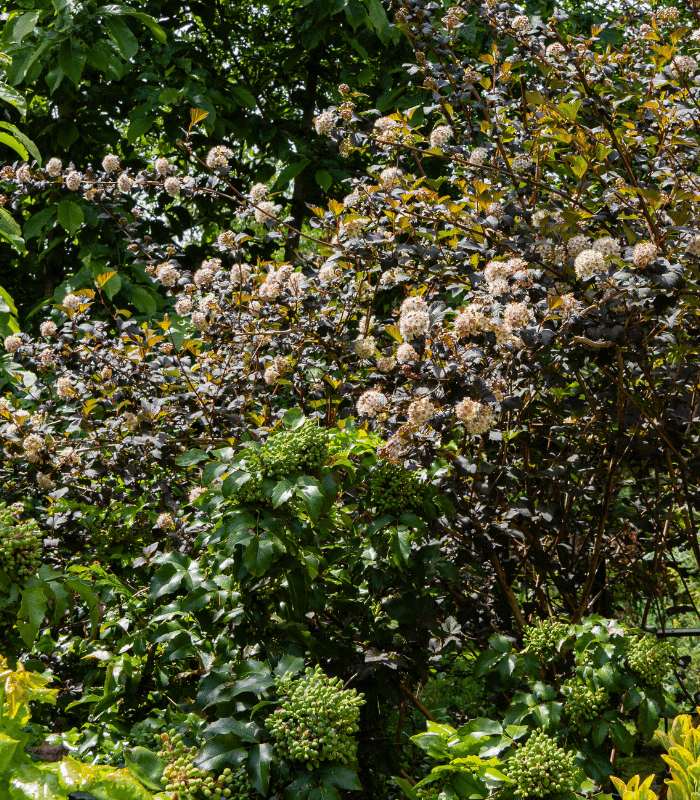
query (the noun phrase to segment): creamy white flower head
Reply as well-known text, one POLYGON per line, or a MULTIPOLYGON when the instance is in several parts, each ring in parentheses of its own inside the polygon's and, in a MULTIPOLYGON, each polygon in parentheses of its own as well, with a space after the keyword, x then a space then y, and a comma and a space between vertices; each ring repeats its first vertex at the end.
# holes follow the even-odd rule
POLYGON ((401 314, 399 321, 399 328, 402 336, 405 341, 409 341, 417 336, 423 335, 427 333, 430 327, 430 318, 428 312, 416 310, 417 311, 410 311, 401 314))
POLYGON ((47 337, 51 336, 55 336, 58 329, 56 327, 56 323, 49 320, 44 321, 39 327, 39 331, 41 335, 47 337))
POLYGON ((22 340, 18 335, 11 334, 4 339, 4 346, 5 350, 9 353, 15 353, 23 344, 22 340))
POLYGON ((464 423, 467 432, 473 435, 483 434, 492 427, 494 419, 493 410, 488 404, 483 404, 466 397, 455 406, 455 414, 458 420, 464 423))
POLYGON ((105 172, 110 173, 119 169, 119 160, 117 156, 112 154, 107 154, 104 158, 102 162, 102 166, 105 172))
POLYGON ((67 377, 61 377, 56 382, 55 386, 57 395, 63 400, 69 400, 75 395, 75 391, 69 378, 67 377))
POLYGON ((381 184, 385 189, 397 184, 400 180, 403 174, 402 170, 396 167, 386 167, 380 174, 379 178, 381 184))
POLYGON ((205 314, 199 311, 197 311, 192 314, 192 322, 195 328, 200 331, 207 331, 210 326, 205 314))
POLYGON ((503 314, 503 321, 512 329, 523 329, 527 327, 531 315, 530 310, 525 303, 519 302, 514 302, 506 305, 503 314))
POLYGON ((593 249, 598 251, 605 257, 612 257, 617 258, 620 256, 621 250, 620 246, 617 240, 610 236, 606 236, 596 240, 593 244, 593 249))
POLYGON ((117 186, 121 192, 125 193, 129 191, 133 183, 133 179, 129 176, 127 172, 121 172, 117 179, 117 186))
POLYGON ((164 531, 173 531, 177 528, 174 520, 171 514, 167 513, 161 513, 158 517, 156 523, 156 527, 157 527, 164 531))
POLYGON ((485 148, 477 147, 471 153, 469 159, 469 163, 473 166, 481 166, 487 161, 488 157, 488 152, 485 148))
POLYGON ((417 352, 413 347, 413 346, 407 343, 403 343, 397 348, 396 359, 401 364, 409 364, 418 362, 419 356, 417 352))
POLYGON ((170 195, 174 197, 178 196, 180 192, 181 185, 180 180, 176 177, 172 176, 165 179, 164 184, 164 188, 166 192, 170 195))
POLYGON ((397 361, 396 357, 390 356, 384 356, 377 358, 377 368, 380 372, 387 373, 391 372, 395 368, 397 361))
POLYGON ((232 284, 236 285, 247 282, 251 272, 251 265, 244 263, 240 264, 234 264, 230 271, 230 280, 232 284))
POLYGON ((265 369, 264 374, 264 380, 266 384, 270 385, 276 383, 280 376, 280 374, 274 366, 270 366, 265 369))
POLYGON ((388 399, 384 394, 377 390, 366 390, 360 397, 357 402, 357 410, 360 415, 374 417, 388 405, 388 399))
POLYGON ((189 313, 192 309, 192 302, 190 298, 186 297, 179 298, 174 307, 175 312, 179 315, 183 316, 189 313))
POLYGON ((158 157, 155 162, 155 169, 158 175, 164 175, 167 173, 170 166, 168 160, 163 157, 158 157))
POLYGON ((643 268, 647 266, 655 260, 658 254, 658 249, 655 244, 648 242, 641 242, 636 245, 633 252, 633 262, 636 267, 643 268))
POLYGON ((400 315, 413 311, 427 311, 428 307, 426 301, 420 295, 413 295, 406 298, 402 303, 400 309, 400 315))
POLYGON ((79 172, 74 171, 70 171, 65 179, 65 183, 68 189, 72 191, 77 191, 80 187, 82 181, 82 177, 79 172))
POLYGON ((217 145, 210 149, 206 157, 206 163, 209 168, 214 169, 225 166, 233 155, 233 151, 229 148, 221 145, 217 145))
POLYGON ((275 204, 269 201, 260 201, 254 211, 254 218, 256 223, 261 224, 266 222, 275 220, 275 214, 278 208, 275 204))
POLYGON ((230 249, 234 247, 236 234, 231 230, 219 233, 217 237, 217 246, 221 249, 230 249))
POLYGON ((180 277, 180 273, 177 269, 167 262, 165 262, 157 266, 155 273, 159 282, 168 287, 175 285, 180 277))
POLYGON ((534 163, 532 157, 528 154, 518 154, 513 160, 511 164, 512 170, 517 173, 526 171, 534 163))
POLYGON ((318 135, 325 135, 330 133, 334 127, 335 123, 335 114, 331 111, 325 111, 318 115, 314 120, 314 126, 318 135))
MULTIPOLYGON (((575 259, 583 250, 591 249, 591 243, 589 238, 583 234, 579 233, 570 238, 565 245, 568 257, 575 259)), ((594 245, 593 249, 600 249, 594 245)))
POLYGON ((59 158, 53 157, 47 162, 46 167, 47 174, 51 177, 57 177, 61 174, 62 168, 62 163, 59 158))
POLYGON ((446 125, 440 125, 433 129, 430 136, 430 146, 433 148, 442 148, 452 136, 452 131, 450 127, 446 125))
POLYGON ((265 197, 267 192, 267 188, 265 184, 261 183, 255 183, 251 189, 250 194, 250 199, 252 203, 256 205, 260 203, 265 197))
POLYGON ((604 256, 597 250, 589 249, 581 252, 575 259, 574 264, 576 276, 581 280, 588 280, 598 273, 605 271, 606 265, 604 256))
POLYGON ((700 256, 700 234, 696 234, 687 242, 686 247, 686 251, 689 255, 696 256, 700 256))
POLYGON ((409 406, 408 413, 408 418, 411 423, 419 426, 429 421, 435 414, 435 407, 428 397, 422 397, 412 401, 409 406))
POLYGON ((372 336, 367 336, 365 337, 361 337, 356 340, 354 344, 354 353, 361 359, 369 359, 373 357, 376 350, 376 342, 372 336))
POLYGON ((529 19, 525 14, 515 16, 511 22, 511 25, 513 29, 519 32, 524 32, 530 30, 531 24, 529 19))
POLYGON ((193 274, 193 283, 199 288, 209 285, 214 280, 214 271, 208 267, 202 267, 193 274))
POLYGON ((455 333, 459 339, 477 335, 482 332, 485 315, 479 306, 472 304, 461 311, 455 319, 454 328, 455 333))
POLYGON ((87 299, 73 294, 71 293, 66 294, 61 303, 62 306, 70 310, 77 311, 82 303, 87 299))

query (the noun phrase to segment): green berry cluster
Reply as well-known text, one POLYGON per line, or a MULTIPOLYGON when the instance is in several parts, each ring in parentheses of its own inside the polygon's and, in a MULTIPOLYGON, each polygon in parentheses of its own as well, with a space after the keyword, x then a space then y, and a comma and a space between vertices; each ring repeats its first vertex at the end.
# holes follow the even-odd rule
POLYGON ((677 654, 675 645, 667 640, 660 640, 650 635, 646 635, 630 643, 627 652, 627 660, 630 668, 635 672, 648 684, 652 686, 661 686, 666 676, 675 666, 677 662, 677 654))
POLYGON ((440 788, 434 784, 416 788, 416 794, 419 800, 438 800, 441 792, 440 788))
POLYGON ((527 650, 537 656, 540 661, 547 662, 559 656, 558 643, 569 634, 570 626, 566 623, 549 618, 526 628, 523 634, 524 642, 527 650))
POLYGON ((609 707, 610 699, 608 692, 604 688, 592 689, 585 684, 573 679, 564 683, 562 688, 566 696, 565 709, 569 719, 571 728, 580 731, 584 722, 598 717, 609 707))
POLYGON ((398 516, 407 511, 419 511, 426 498, 425 486, 415 474, 398 465, 388 462, 384 462, 371 474, 369 498, 371 505, 375 506, 379 514, 390 514, 398 516))
POLYGON ((233 781, 228 785, 231 791, 230 800, 249 800, 258 796, 257 792, 252 786, 245 768, 233 775, 233 781))
POLYGON ((161 781, 170 800, 219 800, 233 797, 234 777, 230 768, 226 768, 217 778, 213 772, 206 772, 193 765, 199 751, 197 747, 185 747, 182 736, 174 729, 155 736, 160 746, 158 755, 167 763, 161 781))
POLYGON ((282 431, 270 437, 261 450, 260 458, 263 475, 267 478, 280 479, 293 472, 314 473, 329 463, 329 455, 326 430, 307 420, 304 424, 294 430, 282 431))
POLYGON ((554 740, 543 732, 539 731, 533 734, 524 746, 519 747, 513 756, 505 764, 504 771, 515 783, 516 796, 525 798, 536 797, 542 798, 571 792, 575 789, 577 769, 574 762, 574 755, 557 746, 554 740))
POLYGON ((353 735, 358 731, 359 708, 364 702, 364 695, 353 690, 343 690, 340 678, 330 679, 318 666, 314 669, 308 668, 303 676, 296 678, 288 674, 276 680, 277 690, 282 699, 281 705, 265 722, 276 742, 277 749, 284 755, 295 761, 309 762, 317 769, 321 761, 339 761, 346 764, 355 759, 357 745, 353 735))
POLYGON ((33 575, 41 565, 41 554, 42 538, 36 520, 31 519, 20 523, 13 515, 3 502, 0 506, 0 569, 6 573, 11 580, 20 581, 33 575))

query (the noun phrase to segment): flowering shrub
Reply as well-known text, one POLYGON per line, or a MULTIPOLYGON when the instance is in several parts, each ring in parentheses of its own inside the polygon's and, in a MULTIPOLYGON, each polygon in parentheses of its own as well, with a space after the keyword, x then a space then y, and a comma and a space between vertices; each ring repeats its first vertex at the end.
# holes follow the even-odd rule
MULTIPOLYGON (((15 382, 1 408, 2 492, 9 503, 22 496, 48 536, 40 576, 0 583, 6 607, 17 611, 27 647, 50 618, 66 649, 86 647, 62 629, 61 582, 72 568, 98 585, 109 609, 74 576, 71 591, 85 601, 101 643, 121 671, 110 695, 141 713, 123 655, 131 648, 149 692, 196 699, 199 711, 237 728, 242 713, 256 707, 265 681, 238 703, 222 687, 255 656, 304 655, 356 676, 362 692, 396 702, 424 672, 431 656, 460 642, 442 627, 452 618, 461 633, 483 644, 493 625, 519 632, 534 613, 562 615, 576 623, 605 604, 608 583, 634 581, 648 589, 671 543, 687 546, 700 558, 694 509, 698 487, 697 362, 698 154, 692 60, 699 44, 682 20, 631 18, 619 47, 604 44, 595 29, 589 36, 569 35, 561 13, 536 26, 521 10, 488 1, 440 13, 428 2, 413 0, 394 15, 416 52, 415 73, 431 93, 432 105, 380 117, 356 108, 362 97, 345 87, 343 107, 319 113, 315 130, 348 153, 358 149, 374 161, 366 176, 355 177, 344 200, 314 208, 309 230, 295 230, 264 185, 243 192, 227 173, 228 146, 199 149, 196 108, 183 143, 192 171, 178 174, 160 156, 150 170, 128 176, 113 153, 79 182, 67 166, 6 166, 0 174, 6 194, 17 197, 50 179, 59 195, 102 204, 128 239, 132 268, 159 300, 131 281, 132 308, 124 307, 119 264, 87 266, 70 280, 35 337, 15 332, 7 336, 5 369, 15 382), (139 215, 148 215, 150 193, 181 210, 212 199, 231 209, 229 229, 201 231, 204 260, 166 234, 161 242, 139 236, 139 215), (492 47, 473 63, 459 60, 459 32, 468 21, 490 37, 492 47), (294 260, 253 258, 255 231, 268 241, 293 247, 294 260), (83 565, 86 550, 130 576, 112 583, 83 565), (119 207, 126 189, 145 200, 139 214, 119 207)), ((359 730, 358 769, 368 792, 382 769, 367 710, 359 730)), ((218 769, 240 744, 213 726, 198 768, 218 769)), ((239 756, 257 769, 258 791, 267 792, 260 752, 239 756)), ((279 780, 294 777, 285 764, 279 780)))

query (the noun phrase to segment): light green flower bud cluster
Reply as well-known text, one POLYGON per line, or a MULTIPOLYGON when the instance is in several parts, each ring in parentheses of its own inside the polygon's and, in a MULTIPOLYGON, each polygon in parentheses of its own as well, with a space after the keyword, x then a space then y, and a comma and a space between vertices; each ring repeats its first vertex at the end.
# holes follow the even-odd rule
POLYGON ((308 668, 303 676, 296 678, 288 674, 276 680, 277 689, 282 701, 280 707, 264 722, 275 740, 275 746, 281 754, 295 761, 308 762, 317 769, 321 761, 338 761, 345 764, 352 762, 356 757, 357 744, 353 736, 359 729, 358 723, 360 706, 364 703, 364 695, 353 690, 343 690, 340 678, 330 679, 318 666, 314 669, 308 668))
POLYGON ((329 456, 326 430, 307 420, 303 425, 293 430, 279 432, 268 439, 261 451, 260 460, 264 477, 279 479, 293 472, 313 473, 327 465, 329 456))
POLYGON ((3 502, 0 506, 0 570, 6 573, 11 580, 20 582, 36 573, 41 564, 41 557, 42 537, 36 521, 32 519, 20 522, 14 517, 11 511, 3 502))
POLYGON ((558 643, 569 634, 570 626, 566 623, 549 618, 525 629, 523 635, 525 645, 527 650, 537 656, 540 661, 546 662, 559 656, 558 643))
POLYGON ((577 768, 574 762, 575 756, 559 747, 553 739, 540 730, 533 734, 524 746, 519 747, 514 755, 504 764, 504 771, 515 783, 516 796, 525 798, 536 797, 543 798, 574 791, 576 783, 577 768))
POLYGON ((675 645, 667 640, 660 640, 653 636, 647 635, 630 643, 627 652, 627 660, 630 668, 635 672, 648 684, 652 686, 661 686, 665 678, 677 663, 677 653, 675 645))
POLYGON ((193 764, 199 752, 198 748, 194 747, 189 748, 184 745, 182 735, 173 729, 155 736, 160 747, 158 754, 166 763, 161 782, 170 800, 227 800, 233 796, 234 777, 230 768, 226 768, 217 778, 213 772, 203 771, 193 764))
POLYGON ((371 474, 369 499, 371 504, 377 508, 378 514, 391 514, 398 517, 405 512, 419 510, 426 498, 425 486, 414 472, 410 472, 401 466, 388 462, 384 462, 371 474))
POLYGON ((571 729, 580 730, 582 725, 585 721, 594 719, 599 716, 609 707, 610 697, 605 688, 593 689, 578 681, 574 679, 563 683, 562 690, 566 696, 565 710, 569 718, 571 729))

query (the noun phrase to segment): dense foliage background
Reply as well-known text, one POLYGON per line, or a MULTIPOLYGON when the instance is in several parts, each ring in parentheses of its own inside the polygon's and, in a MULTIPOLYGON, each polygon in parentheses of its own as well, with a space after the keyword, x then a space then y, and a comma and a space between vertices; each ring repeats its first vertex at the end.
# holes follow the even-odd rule
POLYGON ((658 736, 659 721, 693 705, 698 681, 692 648, 666 643, 667 627, 695 624, 698 562, 698 257, 698 8, 595 8, 574 14, 550 5, 361 2, 238 4, 108 5, 24 2, 5 19, 1 189, 2 329, 0 600, 5 705, 1 704, 0 783, 12 798, 65 797, 80 791, 97 798, 308 797, 362 796, 557 797, 603 791, 619 757, 634 758, 658 736), (662 629, 659 642, 641 633, 648 625, 662 629))

